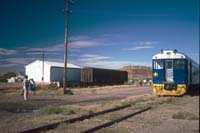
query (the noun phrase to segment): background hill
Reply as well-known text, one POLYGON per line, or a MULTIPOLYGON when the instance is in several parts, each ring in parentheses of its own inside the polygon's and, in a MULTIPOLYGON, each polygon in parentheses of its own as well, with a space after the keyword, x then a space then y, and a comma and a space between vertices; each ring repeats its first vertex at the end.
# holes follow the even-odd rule
POLYGON ((147 80, 151 79, 152 75, 152 69, 151 67, 143 66, 133 66, 129 65, 131 66, 125 66, 120 69, 121 70, 127 71, 128 73, 128 81, 132 81, 132 82, 136 83, 140 80, 146 79, 147 80))

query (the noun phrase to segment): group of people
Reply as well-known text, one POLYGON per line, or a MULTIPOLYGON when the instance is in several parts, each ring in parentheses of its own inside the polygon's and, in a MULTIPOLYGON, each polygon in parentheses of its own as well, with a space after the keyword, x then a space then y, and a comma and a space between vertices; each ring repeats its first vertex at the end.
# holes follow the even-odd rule
POLYGON ((145 78, 144 80, 140 80, 139 83, 140 86, 146 86, 148 84, 151 86, 152 85, 152 81, 150 80, 147 81, 145 78))
POLYGON ((28 81, 28 77, 26 74, 25 77, 23 81, 23 88, 22 95, 24 96, 24 100, 27 100, 29 90, 32 92, 30 93, 35 95, 36 85, 34 80, 33 79, 29 79, 28 81))

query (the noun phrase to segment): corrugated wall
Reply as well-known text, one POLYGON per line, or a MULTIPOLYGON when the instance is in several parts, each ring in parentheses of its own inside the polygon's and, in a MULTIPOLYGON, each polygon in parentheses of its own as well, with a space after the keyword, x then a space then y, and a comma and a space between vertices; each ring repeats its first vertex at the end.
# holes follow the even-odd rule
POLYGON ((81 82, 90 83, 94 82, 93 81, 93 69, 89 68, 85 68, 81 69, 81 82))
POLYGON ((122 84, 128 80, 128 73, 126 71, 114 70, 108 69, 92 68, 83 68, 81 71, 81 82, 85 83, 102 84, 122 84))
MULTIPOLYGON (((81 69, 75 68, 67 68, 67 81, 72 82, 80 82, 81 78, 81 69)), ((59 67, 51 67, 50 77, 50 81, 61 81, 62 83, 63 79, 63 68, 59 67)))

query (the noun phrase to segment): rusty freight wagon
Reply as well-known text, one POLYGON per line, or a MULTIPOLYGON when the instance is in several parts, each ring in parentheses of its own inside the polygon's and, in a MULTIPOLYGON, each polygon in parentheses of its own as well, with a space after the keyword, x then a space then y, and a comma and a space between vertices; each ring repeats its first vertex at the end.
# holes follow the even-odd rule
POLYGON ((87 68, 82 68, 81 71, 81 82, 89 85, 106 85, 123 84, 125 82, 127 82, 128 78, 128 73, 125 71, 118 70, 106 69, 97 68, 85 67, 87 68))

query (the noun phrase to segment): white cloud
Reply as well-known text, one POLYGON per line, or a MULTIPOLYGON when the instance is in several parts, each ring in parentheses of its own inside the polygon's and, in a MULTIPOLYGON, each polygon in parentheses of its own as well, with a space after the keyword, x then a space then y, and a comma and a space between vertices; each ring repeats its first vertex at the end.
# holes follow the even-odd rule
POLYGON ((102 60, 107 60, 112 58, 108 56, 104 56, 93 54, 83 54, 85 55, 81 55, 81 56, 78 60, 78 61, 83 62, 96 62, 102 60))
POLYGON ((81 35, 76 35, 78 36, 73 36, 69 38, 69 41, 76 41, 81 40, 85 40, 89 39, 89 36, 81 35))
POLYGON ((68 57, 79 57, 79 55, 78 54, 70 53, 69 52, 68 57))
POLYGON ((26 55, 42 55, 42 52, 29 52, 31 53, 26 53, 26 55))
POLYGON ((155 47, 152 46, 135 46, 137 47, 127 48, 125 50, 133 51, 136 50, 147 49, 151 49, 155 47))
POLYGON ((87 62, 82 62, 82 66, 87 66, 92 67, 103 68, 114 69, 118 69, 124 67, 122 66, 135 65, 150 66, 151 64, 151 62, 142 62, 126 61, 107 61, 101 60, 103 61, 97 61, 89 62, 91 61, 87 62))
POLYGON ((12 55, 17 53, 17 50, 13 50, 9 49, 0 48, 0 55, 12 55))
MULTIPOLYGON (((76 36, 70 37, 70 41, 68 41, 68 50, 69 48, 71 52, 72 51, 80 52, 79 49, 85 47, 89 47, 98 46, 99 44, 100 43, 96 40, 89 38, 91 37, 86 36, 78 35, 80 36, 76 36)), ((57 44, 53 46, 51 46, 40 48, 28 48, 24 51, 26 52, 30 52, 27 54, 35 54, 33 53, 40 54, 37 52, 43 52, 41 51, 50 52, 64 52, 64 43, 62 44, 57 44)))
POLYGON ((0 65, 2 68, 13 67, 14 67, 18 65, 19 64, 2 64, 0 65))
MULTIPOLYGON (((48 52, 44 51, 44 55, 60 55, 60 53, 56 52, 48 52)), ((29 52, 31 53, 26 53, 26 55, 41 55, 42 57, 42 52, 29 52)))
POLYGON ((159 42, 153 41, 142 41, 140 42, 135 44, 138 44, 142 46, 151 45, 157 44, 159 42))
POLYGON ((78 61, 80 65, 86 67, 92 67, 103 68, 114 69, 118 69, 124 66, 131 65, 141 65, 150 66, 151 64, 151 62, 142 62, 126 61, 114 61, 113 62, 112 57, 99 55, 91 54, 83 54, 85 55, 81 55, 81 58, 80 56, 78 60, 77 58, 77 63, 78 61))
MULTIPOLYGON (((59 62, 63 62, 64 64, 64 59, 56 58, 50 58, 52 59, 47 59, 44 61, 48 61, 59 62)), ((67 63, 71 63, 69 61, 69 59, 67 63)))
POLYGON ((159 42, 153 41, 142 41, 138 43, 133 43, 136 45, 134 47, 126 48, 123 49, 125 50, 132 51, 146 49, 151 49, 155 47, 153 46, 159 42))
POLYGON ((73 41, 69 42, 69 47, 72 48, 76 48, 87 47, 91 47, 99 45, 98 44, 98 42, 93 40, 76 40, 78 41, 73 41))
POLYGON ((58 44, 53 46, 41 48, 29 48, 26 50, 24 51, 29 52, 43 52, 41 51, 50 52, 56 52, 63 51, 64 45, 65 44, 58 44))
POLYGON ((35 58, 9 58, 2 60, 5 61, 9 63, 10 64, 20 64, 24 65, 30 63, 30 62, 35 60, 35 58))

